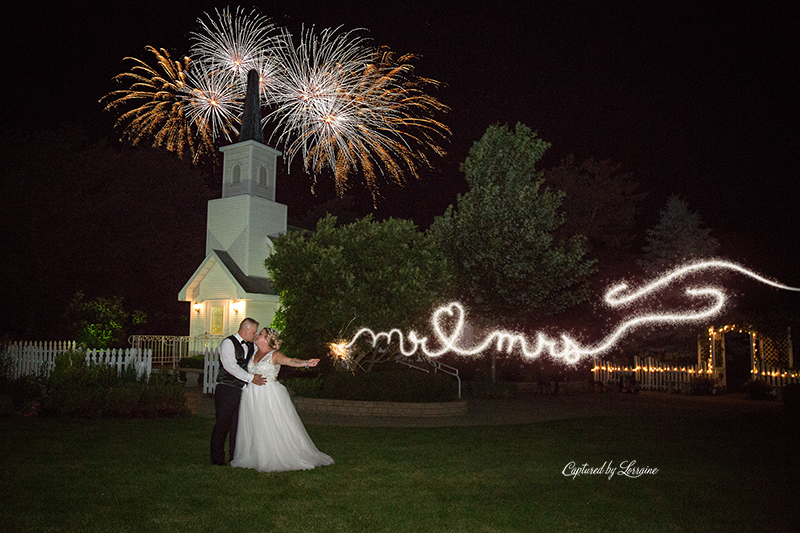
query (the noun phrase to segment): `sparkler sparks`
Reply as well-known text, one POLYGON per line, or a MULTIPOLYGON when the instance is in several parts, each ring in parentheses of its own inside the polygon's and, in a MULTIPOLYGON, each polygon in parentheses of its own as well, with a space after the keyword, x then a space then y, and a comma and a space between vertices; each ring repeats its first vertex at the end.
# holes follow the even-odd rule
POLYGON ((329 351, 334 360, 342 364, 346 368, 350 368, 352 361, 352 348, 349 347, 346 340, 337 340, 337 341, 329 343, 329 351))
MULTIPOLYGON (((523 335, 503 330, 494 330, 481 344, 465 348, 458 344, 465 328, 465 315, 463 307, 457 301, 434 310, 431 322, 439 348, 434 350, 428 346, 428 339, 411 330, 406 339, 399 329, 376 333, 368 328, 360 329, 344 347, 352 350, 362 336, 370 337, 373 346, 382 341, 389 343, 396 337, 400 352, 405 356, 410 356, 420 351, 428 357, 437 357, 449 352, 464 356, 475 356, 492 347, 502 352, 512 353, 516 348, 526 358, 536 358, 545 354, 569 364, 575 364, 582 359, 595 357, 609 350, 633 329, 648 325, 694 322, 711 318, 721 311, 726 301, 726 295, 721 289, 713 287, 688 288, 684 293, 704 304, 703 308, 693 311, 670 313, 656 313, 635 317, 623 322, 612 332, 602 340, 590 345, 583 345, 568 335, 563 333, 558 340, 539 332, 533 344, 523 335), (456 321, 449 334, 443 329, 442 320, 448 317, 456 321)), ((765 278, 737 264, 725 261, 711 260, 685 265, 626 295, 621 295, 628 287, 623 284, 612 288, 605 294, 605 301, 610 306, 624 306, 659 290, 689 274, 704 270, 732 270, 778 289, 800 292, 800 288, 790 287, 765 278)))

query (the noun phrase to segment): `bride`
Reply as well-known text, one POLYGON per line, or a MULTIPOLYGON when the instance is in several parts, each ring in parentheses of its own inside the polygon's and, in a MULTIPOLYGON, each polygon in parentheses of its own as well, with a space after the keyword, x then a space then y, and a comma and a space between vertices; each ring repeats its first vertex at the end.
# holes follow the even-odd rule
POLYGON ((248 365, 248 372, 262 374, 267 382, 262 386, 246 386, 241 397, 235 453, 231 466, 256 469, 265 472, 311 469, 315 467, 333 464, 333 459, 317 449, 308 435, 297 413, 286 388, 276 380, 281 365, 297 367, 315 367, 320 359, 303 360, 290 358, 279 351, 280 343, 273 331, 264 328, 255 339, 257 351, 248 365))

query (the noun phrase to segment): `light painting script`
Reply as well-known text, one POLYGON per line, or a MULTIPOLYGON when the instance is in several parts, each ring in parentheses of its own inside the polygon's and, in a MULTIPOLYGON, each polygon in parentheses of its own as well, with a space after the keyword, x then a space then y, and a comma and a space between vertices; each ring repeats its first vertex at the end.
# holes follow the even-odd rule
MULTIPOLYGON (((459 342, 464 333, 465 321, 465 310, 459 302, 452 302, 433 311, 431 322, 438 348, 430 348, 428 338, 411 331, 406 337, 398 328, 385 332, 375 332, 368 328, 361 328, 349 342, 333 345, 334 352, 339 358, 347 357, 361 337, 371 338, 372 347, 383 341, 390 343, 397 337, 400 352, 407 357, 420 352, 429 357, 437 357, 449 352, 464 356, 476 356, 493 346, 497 351, 510 353, 517 349, 527 358, 536 358, 544 354, 572 365, 586 358, 593 358, 610 350, 629 332, 637 327, 696 322, 712 318, 722 310, 727 299, 724 291, 716 286, 686 288, 685 294, 701 303, 697 309, 684 312, 643 314, 624 321, 603 339, 593 344, 583 345, 565 333, 554 339, 541 332, 537 333, 534 342, 524 335, 500 329, 491 331, 482 343, 467 347, 460 346, 459 342), (445 331, 442 322, 456 320, 449 334, 445 331)), ((606 292, 604 299, 608 306, 615 307, 629 305, 689 275, 705 270, 726 270, 736 272, 777 289, 800 292, 800 288, 790 287, 765 278, 735 263, 718 260, 709 260, 689 264, 678 268, 637 289, 631 289, 625 284, 614 286, 606 292)))

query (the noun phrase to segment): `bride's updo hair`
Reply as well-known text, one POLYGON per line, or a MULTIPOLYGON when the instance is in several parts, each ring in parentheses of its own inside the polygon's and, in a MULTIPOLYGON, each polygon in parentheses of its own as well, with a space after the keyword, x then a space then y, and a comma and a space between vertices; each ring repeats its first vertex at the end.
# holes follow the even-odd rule
POLYGON ((280 341, 278 332, 271 328, 265 327, 262 331, 265 335, 269 347, 276 350, 280 348, 281 341, 280 341))

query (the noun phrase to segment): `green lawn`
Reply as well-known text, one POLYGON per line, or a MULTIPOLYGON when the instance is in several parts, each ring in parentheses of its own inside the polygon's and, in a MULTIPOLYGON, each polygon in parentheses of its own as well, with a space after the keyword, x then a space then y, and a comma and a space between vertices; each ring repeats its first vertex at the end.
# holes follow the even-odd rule
POLYGON ((738 420, 595 418, 517 426, 430 428, 351 428, 308 426, 309 433, 321 450, 333 456, 337 464, 311 471, 268 474, 209 465, 208 442, 213 421, 195 416, 180 419, 74 421, 8 418, 0 419, 0 502, 0 531, 78 531, 82 533, 124 531, 394 532, 619 531, 796 531, 798 488, 794 426, 782 413, 772 416, 742 417, 738 420), (634 478, 582 475, 574 479, 561 473, 570 461, 595 467, 633 460, 640 466, 658 467, 658 473, 634 478))

